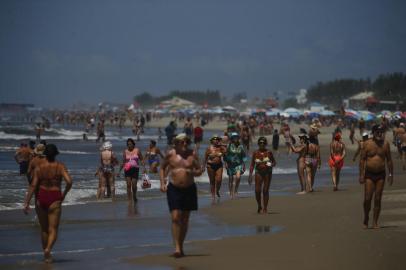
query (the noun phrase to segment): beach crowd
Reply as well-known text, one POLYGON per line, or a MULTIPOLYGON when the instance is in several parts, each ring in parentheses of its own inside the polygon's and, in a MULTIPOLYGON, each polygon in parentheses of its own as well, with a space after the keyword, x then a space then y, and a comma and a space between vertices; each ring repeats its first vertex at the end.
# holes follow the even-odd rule
MULTIPOLYGON (((207 172, 210 184, 210 193, 213 204, 217 202, 222 195, 223 171, 228 175, 227 193, 232 200, 237 198, 242 175, 248 174, 248 183, 254 185, 257 214, 268 214, 269 194, 273 169, 277 164, 280 154, 296 155, 296 164, 299 183, 298 195, 313 193, 316 175, 322 163, 322 159, 327 160, 331 174, 332 190, 337 191, 340 187, 340 173, 348 156, 343 130, 349 129, 349 143, 357 145, 357 150, 351 159, 359 163, 359 183, 364 185, 363 224, 365 228, 369 227, 369 215, 373 199, 373 213, 372 228, 379 228, 379 218, 382 194, 386 180, 390 186, 393 182, 393 166, 390 145, 394 145, 398 152, 398 158, 402 160, 403 170, 406 170, 406 134, 405 119, 401 118, 388 119, 384 117, 375 121, 354 120, 343 117, 325 117, 309 119, 285 119, 279 116, 269 117, 260 114, 248 116, 225 115, 221 120, 226 122, 226 129, 206 139, 209 143, 207 149, 202 149, 205 125, 214 120, 215 116, 202 114, 188 115, 175 115, 167 126, 157 128, 156 133, 159 139, 166 136, 166 146, 160 149, 156 140, 150 140, 148 147, 144 149, 137 148, 137 143, 141 138, 146 124, 159 116, 152 113, 130 116, 123 114, 102 115, 78 113, 66 114, 54 113, 51 122, 62 123, 84 124, 83 140, 88 140, 88 134, 94 128, 97 135, 96 141, 100 149, 100 159, 94 174, 100 179, 96 194, 97 199, 110 198, 116 201, 115 188, 115 180, 123 175, 126 183, 128 202, 137 203, 137 184, 141 179, 143 188, 150 188, 149 174, 159 174, 160 190, 166 194, 172 223, 171 227, 175 248, 173 255, 176 259, 185 256, 183 246, 189 226, 190 212, 198 209, 198 193, 195 178, 207 172), (113 144, 106 138, 105 129, 112 124, 124 129, 129 120, 134 137, 126 139, 126 147, 119 155, 113 150, 113 144), (333 126, 328 156, 322 158, 318 136, 324 126, 333 126), (301 125, 299 133, 294 134, 289 125, 293 121, 301 125), (385 136, 388 132, 392 132, 393 142, 386 141, 385 136), (361 139, 357 141, 355 133, 358 129, 361 139)), ((72 179, 65 165, 55 158, 59 153, 57 146, 40 139, 45 127, 36 126, 37 141, 30 144, 23 142, 15 155, 15 159, 19 166, 20 174, 27 176, 28 188, 23 212, 28 213, 33 196, 35 201, 35 209, 41 228, 42 247, 45 261, 52 262, 51 250, 57 238, 62 203, 72 186, 72 179), (66 182, 62 191, 62 182, 66 182)))

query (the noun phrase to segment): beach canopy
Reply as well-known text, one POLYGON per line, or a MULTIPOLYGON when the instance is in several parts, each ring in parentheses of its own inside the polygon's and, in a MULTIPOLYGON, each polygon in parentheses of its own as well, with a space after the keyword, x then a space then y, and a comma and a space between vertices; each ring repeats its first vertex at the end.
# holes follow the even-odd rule
POLYGON ((388 118, 388 119, 392 117, 394 114, 391 114, 393 113, 387 110, 384 110, 380 112, 377 116, 378 118, 385 117, 383 118, 388 118))
POLYGON ((162 107, 179 108, 183 108, 195 106, 195 103, 175 96, 168 100, 166 100, 161 102, 162 107))
POLYGON ((353 119, 358 119, 356 120, 360 119, 360 113, 357 111, 350 109, 345 109, 345 116, 353 119))
POLYGON ((276 116, 282 112, 281 110, 277 109, 271 109, 273 110, 269 110, 265 112, 265 115, 268 116, 276 116))
POLYGON ((360 114, 360 118, 358 119, 362 118, 366 121, 372 121, 376 119, 376 115, 373 113, 369 111, 359 111, 360 114))
POLYGON ((290 107, 290 108, 285 109, 281 115, 281 116, 288 117, 298 118, 299 117, 304 114, 303 113, 303 112, 295 108, 290 107))
POLYGON ((236 112, 237 110, 235 107, 231 106, 226 106, 222 108, 224 111, 232 111, 236 112))
POLYGON ((321 112, 320 110, 320 115, 323 116, 333 116, 336 114, 332 111, 328 110, 322 110, 321 112))

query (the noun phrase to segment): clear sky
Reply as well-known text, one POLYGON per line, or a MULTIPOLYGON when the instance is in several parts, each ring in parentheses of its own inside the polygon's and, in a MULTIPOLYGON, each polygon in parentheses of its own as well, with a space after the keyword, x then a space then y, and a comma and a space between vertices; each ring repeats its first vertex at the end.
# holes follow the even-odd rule
POLYGON ((42 0, 0 0, 0 102, 27 102, 46 107, 67 106, 79 102, 90 104, 106 101, 130 103, 133 96, 145 91, 155 95, 163 95, 174 89, 187 90, 219 89, 223 95, 230 96, 237 92, 247 91, 249 97, 265 97, 278 90, 284 93, 308 87, 316 82, 342 78, 375 78, 379 73, 406 72, 406 1, 376 0, 282 0, 278 1, 266 0, 113 0, 76 0, 70 1, 42 0))

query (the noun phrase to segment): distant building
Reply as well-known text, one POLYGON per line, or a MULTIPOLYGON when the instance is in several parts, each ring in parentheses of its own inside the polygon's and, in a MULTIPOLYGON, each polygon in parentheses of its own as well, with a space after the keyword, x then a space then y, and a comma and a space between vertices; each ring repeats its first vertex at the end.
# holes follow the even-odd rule
POLYGON ((348 104, 349 108, 357 110, 366 110, 367 108, 367 99, 369 98, 373 98, 375 93, 366 91, 364 92, 362 92, 348 98, 348 104))
POLYGON ((365 91, 360 93, 353 96, 348 99, 348 107, 352 109, 359 110, 379 111, 384 110, 397 111, 401 108, 403 104, 403 100, 379 100, 375 97, 373 92, 369 92, 365 91))

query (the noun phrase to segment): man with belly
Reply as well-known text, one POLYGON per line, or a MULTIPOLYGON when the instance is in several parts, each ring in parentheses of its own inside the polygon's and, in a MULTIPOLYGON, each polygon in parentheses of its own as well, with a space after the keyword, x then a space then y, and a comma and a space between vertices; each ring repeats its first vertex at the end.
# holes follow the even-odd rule
POLYGON ((380 214, 382 194, 386 177, 386 165, 389 172, 387 180, 390 186, 393 182, 393 165, 391 157, 390 146, 389 142, 384 140, 384 127, 375 124, 372 129, 373 138, 364 142, 363 149, 361 150, 360 173, 359 182, 364 185, 365 194, 363 208, 364 206, 364 220, 363 222, 364 228, 368 228, 369 216, 372 198, 374 195, 373 224, 373 228, 375 229, 379 228, 378 223, 379 214, 380 214))
POLYGON ((167 193, 167 199, 172 221, 172 235, 175 246, 174 258, 179 258, 184 256, 183 245, 187 231, 190 214, 190 211, 197 210, 197 189, 193 177, 201 175, 203 171, 195 151, 189 149, 190 139, 186 134, 182 133, 174 137, 174 148, 168 151, 163 161, 160 171, 160 190, 167 193), (168 184, 167 176, 171 176, 168 184))

